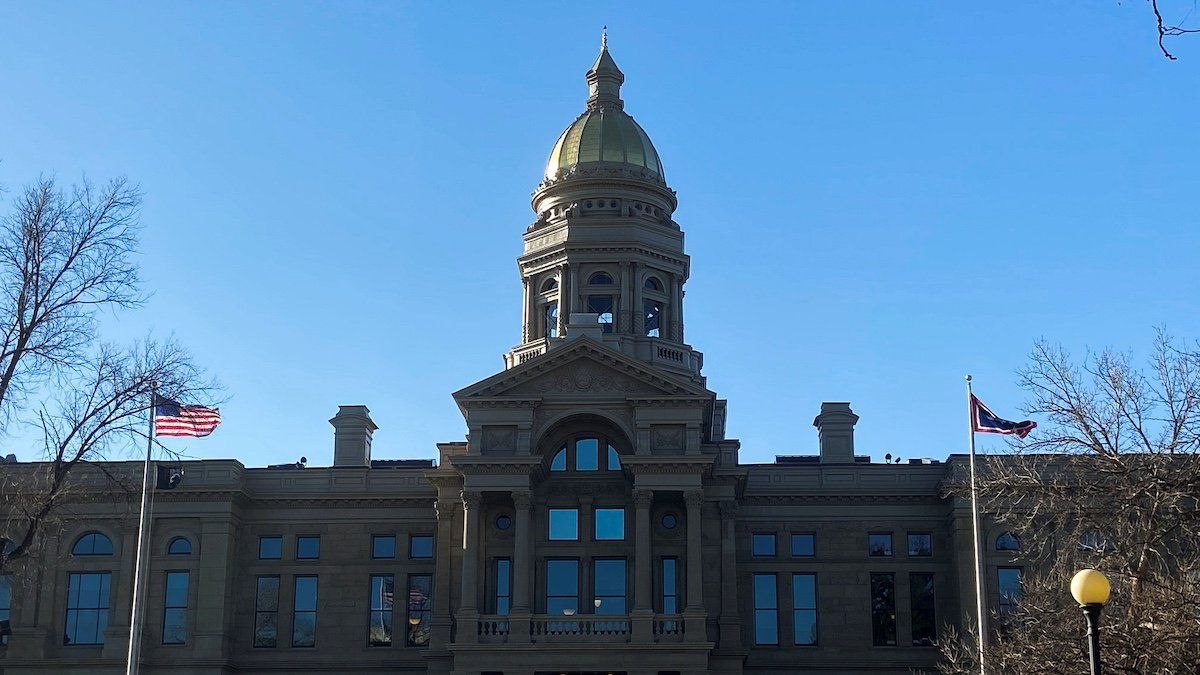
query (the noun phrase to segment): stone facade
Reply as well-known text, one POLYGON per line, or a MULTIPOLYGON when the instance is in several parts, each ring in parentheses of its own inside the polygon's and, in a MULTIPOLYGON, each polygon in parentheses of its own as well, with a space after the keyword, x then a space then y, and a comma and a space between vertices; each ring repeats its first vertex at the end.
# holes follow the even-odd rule
MULTIPOLYGON (((222 674, 404 672, 528 675, 539 673, 906 673, 937 661, 928 637, 941 625, 968 625, 974 602, 971 524, 968 506, 943 495, 945 481, 961 460, 883 465, 854 454, 855 415, 846 403, 824 403, 815 420, 817 454, 762 464, 742 463, 739 442, 726 436, 726 403, 708 389, 701 354, 684 341, 683 288, 691 271, 680 226, 671 218, 677 203, 647 136, 625 112, 619 93, 624 78, 605 48, 590 71, 588 109, 560 138, 532 202, 536 216, 518 264, 523 287, 521 343, 506 354, 504 371, 453 394, 466 421, 466 442, 439 444, 435 461, 372 459, 375 425, 366 406, 343 406, 333 420, 332 466, 245 467, 236 460, 185 462, 182 486, 155 494, 143 672, 222 674)), ((67 509, 67 526, 47 537, 38 557, 11 577, 11 634, 0 650, 0 675, 123 672, 128 636, 138 505, 93 471, 81 499, 67 509)), ((1014 554, 995 550, 997 531, 986 532, 988 606, 1000 603, 997 575, 1014 554)), ((107 470, 136 486, 141 465, 114 462, 107 470)), ((35 472, 35 464, 6 464, 4 471, 35 472)))

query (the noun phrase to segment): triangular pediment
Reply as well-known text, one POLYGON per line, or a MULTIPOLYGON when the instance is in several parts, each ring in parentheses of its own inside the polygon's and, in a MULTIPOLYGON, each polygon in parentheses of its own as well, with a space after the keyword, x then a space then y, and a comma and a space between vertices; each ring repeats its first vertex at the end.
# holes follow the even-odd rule
POLYGON ((608 394, 629 397, 696 397, 709 398, 713 396, 705 387, 689 380, 671 375, 622 354, 592 339, 584 337, 467 387, 452 395, 461 403, 471 399, 571 397, 608 394))

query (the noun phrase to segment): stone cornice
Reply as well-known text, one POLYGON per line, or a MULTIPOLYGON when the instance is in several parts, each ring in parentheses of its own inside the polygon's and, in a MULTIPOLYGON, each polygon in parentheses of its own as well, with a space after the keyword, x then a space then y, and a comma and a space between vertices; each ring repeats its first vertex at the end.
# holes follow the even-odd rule
POLYGON ((934 505, 947 504, 946 500, 932 495, 890 495, 868 494, 853 495, 849 494, 796 494, 794 495, 747 495, 742 497, 740 504, 741 508, 756 505, 793 504, 804 504, 808 505, 821 504, 833 505, 848 504, 883 505, 888 504, 915 504, 934 505))

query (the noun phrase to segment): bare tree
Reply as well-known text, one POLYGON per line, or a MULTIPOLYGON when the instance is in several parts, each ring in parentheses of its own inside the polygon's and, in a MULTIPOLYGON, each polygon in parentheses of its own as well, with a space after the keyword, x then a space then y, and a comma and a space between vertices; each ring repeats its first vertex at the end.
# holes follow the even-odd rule
MULTIPOLYGON (((1083 615, 1068 594, 1069 578, 1081 567, 1096 567, 1112 580, 1113 596, 1103 613, 1102 651, 1108 672, 1172 674, 1200 672, 1200 396, 1200 344, 1182 345, 1160 331, 1147 369, 1139 369, 1128 354, 1106 350, 1076 362, 1061 348, 1043 342, 1036 345, 1029 364, 1019 372, 1021 384, 1032 395, 1025 412, 1045 421, 1031 439, 1014 447, 1012 454, 988 457, 981 472, 980 497, 985 515, 1008 527, 1020 539, 1025 570, 1021 598, 1012 614, 996 617, 1001 630, 988 644, 989 670, 998 673, 1078 673, 1085 660, 1083 615)), ((943 640, 944 673, 978 672, 973 636, 943 640)))
POLYGON ((1170 60, 1178 60, 1167 48, 1165 42, 1166 38, 1184 35, 1191 33, 1200 33, 1200 28, 1188 28, 1183 25, 1197 8, 1194 0, 1188 13, 1177 23, 1171 23, 1166 21, 1159 6, 1159 0, 1148 0, 1156 20, 1156 25, 1158 37, 1158 45, 1164 56, 1170 60))
POLYGON ((0 535, 7 540, 0 548, 0 571, 28 556, 46 530, 55 524, 86 481, 82 474, 105 471, 96 461, 126 455, 147 437, 146 419, 153 389, 168 397, 193 399, 210 395, 215 390, 184 349, 173 341, 146 340, 124 348, 101 342, 96 315, 102 310, 136 307, 143 299, 134 258, 136 251, 141 194, 122 178, 98 187, 87 182, 64 192, 50 179, 42 179, 24 190, 15 201, 12 211, 0 224, 0 432, 9 436, 16 426, 31 427, 42 439, 42 464, 0 464, 0 535))

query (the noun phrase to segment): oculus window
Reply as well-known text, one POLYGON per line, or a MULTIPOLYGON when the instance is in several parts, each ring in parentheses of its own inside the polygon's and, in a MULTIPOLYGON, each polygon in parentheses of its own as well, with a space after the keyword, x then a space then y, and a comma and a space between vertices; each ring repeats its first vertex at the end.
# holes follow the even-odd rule
POLYGON ((594 537, 595 541, 620 541, 625 539, 625 510, 621 508, 596 508, 594 514, 595 528, 594 537))
POLYGON ((578 521, 578 508, 549 508, 548 513, 548 540, 553 541, 575 541, 579 540, 578 521))

